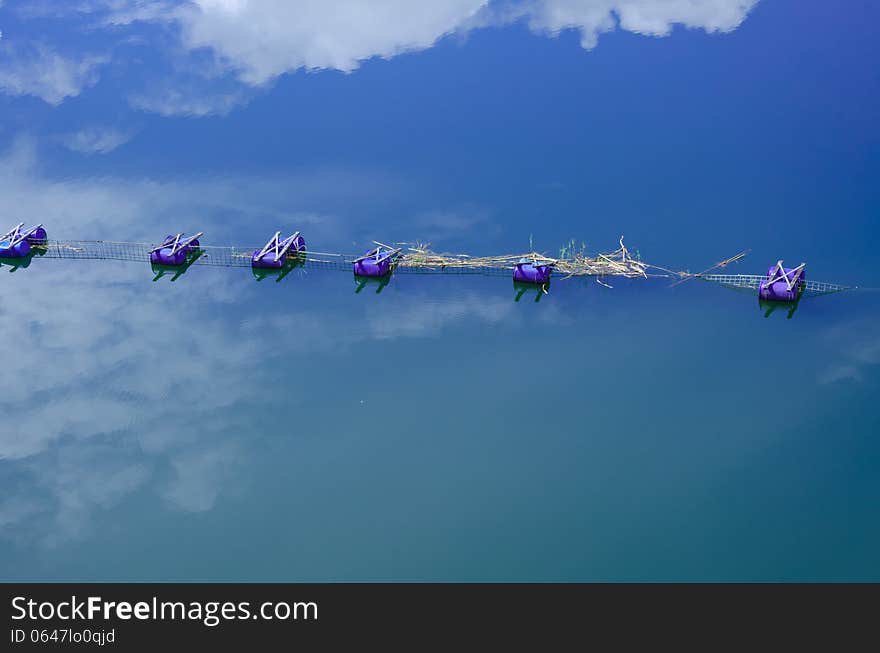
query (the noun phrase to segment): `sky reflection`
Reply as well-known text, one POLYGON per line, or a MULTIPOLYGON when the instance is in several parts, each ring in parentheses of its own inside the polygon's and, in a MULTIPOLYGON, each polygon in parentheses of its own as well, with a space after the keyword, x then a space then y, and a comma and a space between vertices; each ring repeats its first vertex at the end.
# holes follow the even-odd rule
POLYGON ((372 240, 431 243, 434 250, 487 255, 536 249, 553 256, 572 239, 592 252, 614 249, 622 233, 630 250, 652 264, 697 271, 749 247, 752 254, 730 272, 760 273, 777 260, 806 261, 808 278, 867 289, 801 301, 794 312, 763 306, 755 296, 693 281, 671 288, 666 280, 553 280, 547 294, 515 286, 507 277, 397 274, 387 283, 360 283, 349 273, 304 266, 281 278, 203 265, 164 276, 144 263, 40 259, 0 264, 0 317, 4 346, 0 409, 0 578, 333 580, 880 579, 877 448, 880 359, 877 255, 878 171, 877 5, 819 0, 528 0, 393 2, 346 2, 117 0, 71 3, 0 1, 0 220, 45 224, 52 239, 155 242, 168 233, 205 231, 204 245, 262 245, 276 230, 302 231, 312 251, 364 252, 372 240))
MULTIPOLYGON (((260 504, 286 523, 242 532, 210 552, 219 561, 241 546, 260 546, 262 562, 242 561, 228 568, 234 577, 260 577, 272 559, 283 577, 496 577, 508 567, 477 555, 472 568, 457 557, 462 545, 447 537, 491 539, 537 518, 536 529, 519 535, 558 557, 533 566, 528 577, 659 577, 639 565, 629 572, 613 564, 606 534, 613 518, 615 541, 633 556, 657 557, 636 543, 685 550, 688 540, 667 540, 670 527, 704 538, 711 536, 700 524, 721 480, 767 462, 773 451, 819 428, 829 411, 862 410, 860 419, 835 431, 869 447, 873 411, 862 403, 880 382, 869 329, 879 311, 872 295, 855 293, 805 300, 794 319, 766 319, 757 299, 707 284, 690 283, 671 290, 662 281, 618 283, 613 290, 578 280, 556 280, 540 302, 515 300, 519 290, 505 277, 398 275, 379 293, 358 293, 349 273, 306 269, 276 285, 256 281, 246 269, 197 268, 174 283, 152 283, 148 264, 45 260, 4 280, 14 295, 26 292, 29 300, 1 317, 22 356, 11 358, 0 411, 17 417, 0 439, 0 473, 9 489, 0 507, 6 577, 39 568, 51 577, 97 576, 150 578, 155 566, 100 566, 76 553, 80 544, 101 549, 130 530, 146 528, 159 556, 176 541, 177 514, 212 514, 206 524, 251 523, 245 513, 260 504), (315 556, 311 572, 287 559, 288 546, 309 547, 338 537, 343 523, 364 542, 366 554, 339 567, 333 544, 315 556), (413 537, 413 520, 426 535, 445 533, 439 541, 383 558, 373 546, 413 537), (692 515, 654 515, 687 495, 692 515), (783 397, 760 397, 783 377, 789 408, 777 409, 783 397), (429 574, 419 565, 429 546, 439 565, 429 574), (354 516, 369 496, 372 526, 354 516), (478 482, 482 496, 460 494, 478 482), (74 552, 52 562, 60 546, 74 552), (627 514, 641 525, 621 527, 627 514), (337 478, 337 489, 317 477, 337 478), (474 509, 488 517, 480 526, 474 509), (826 309, 837 315, 828 326, 826 309)), ((765 577, 760 553, 736 561, 717 550, 722 575, 765 577)), ((205 577, 185 550, 179 564, 166 561, 173 577, 205 577)), ((656 573, 700 577, 702 566, 668 561, 656 573)), ((849 567, 830 564, 821 573, 847 577, 849 567)), ((830 440, 800 454, 819 457, 830 440)), ((875 526, 865 522, 863 537, 877 537, 875 526)), ((764 528, 752 523, 748 537, 759 537, 764 528)), ((808 487, 820 479, 808 476, 797 481, 808 487)))

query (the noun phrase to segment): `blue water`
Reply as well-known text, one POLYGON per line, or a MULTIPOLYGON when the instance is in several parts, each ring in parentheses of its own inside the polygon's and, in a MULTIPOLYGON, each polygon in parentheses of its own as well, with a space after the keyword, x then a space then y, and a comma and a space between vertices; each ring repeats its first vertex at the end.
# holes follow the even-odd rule
MULTIPOLYGON (((880 204, 879 4, 788 0, 758 1, 738 26, 716 33, 733 2, 681 9, 686 3, 653 3, 672 22, 703 14, 690 28, 676 23, 664 37, 612 29, 587 52, 576 29, 549 36, 523 20, 449 34, 430 46, 404 19, 390 30, 425 46, 390 57, 372 49, 352 72, 293 69, 268 42, 280 77, 250 85, 220 50, 188 51, 176 12, 146 12, 155 19, 102 21, 105 11, 30 11, 20 3, 3 2, 0 86, 0 227, 43 222, 51 238, 155 242, 167 233, 205 231, 204 245, 261 244, 278 230, 303 232, 310 249, 361 253, 379 241, 433 242, 433 249, 487 255, 535 249, 553 256, 572 237, 592 252, 616 250, 619 236, 647 262, 695 272, 749 247, 750 256, 727 271, 760 274, 782 257, 788 266, 807 261, 807 278, 866 288, 802 301, 795 311, 767 311, 754 296, 702 282, 630 281, 554 280, 547 295, 523 294, 505 277, 396 275, 388 286, 357 288, 350 273, 311 269, 257 282, 249 270, 196 266, 173 282, 140 263, 35 259, 27 269, 0 268, 0 579, 415 580, 880 580, 880 302, 877 243, 880 204), (145 95, 183 101, 170 115, 136 102, 145 95), (124 138, 103 147, 69 147, 87 134, 124 138), (205 116, 185 107, 231 101, 205 116)), ((314 41, 347 48, 346 31, 314 41)))
POLYGON ((803 299, 790 320, 784 308, 766 316, 756 297, 695 280, 670 289, 666 280, 613 280, 611 290, 589 280, 555 279, 546 295, 530 291, 520 297, 507 277, 396 275, 387 287, 368 286, 358 293, 349 273, 311 269, 257 282, 248 269, 194 267, 173 283, 135 262, 35 260, 28 269, 0 271, 6 301, 0 304, 5 346, 0 438, 0 576, 7 579, 455 580, 880 579, 880 442, 879 294, 867 291, 803 299))

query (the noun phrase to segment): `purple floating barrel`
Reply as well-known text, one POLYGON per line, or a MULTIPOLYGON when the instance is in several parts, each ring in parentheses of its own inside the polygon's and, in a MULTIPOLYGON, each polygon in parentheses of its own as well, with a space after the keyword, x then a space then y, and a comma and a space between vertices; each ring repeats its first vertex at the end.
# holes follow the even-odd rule
POLYGON ((391 273, 394 264, 400 252, 400 249, 392 249, 384 247, 378 247, 369 251, 364 255, 353 262, 353 271, 355 276, 364 277, 383 277, 391 273))
POLYGON ((277 235, 272 238, 262 250, 255 250, 252 257, 252 267, 264 269, 281 269, 287 264, 290 258, 306 250, 306 245, 303 236, 298 232, 284 240, 279 240, 277 235))
POLYGON ((544 284, 549 282, 551 275, 553 266, 549 264, 544 265, 525 262, 521 262, 516 264, 513 271, 513 281, 535 284, 544 284))
POLYGON ((187 241, 181 233, 179 242, 176 247, 174 242, 176 237, 172 235, 166 236, 163 246, 157 248, 150 252, 150 262, 154 264, 170 266, 180 266, 187 262, 188 258, 200 245, 198 238, 187 241), (179 243, 185 243, 182 247, 179 243))
POLYGON ((151 253, 150 258, 151 263, 162 265, 175 266, 179 266, 185 263, 188 253, 187 249, 181 248, 174 252, 170 246, 155 251, 151 253))
POLYGON ((798 299, 805 285, 805 273, 803 269, 798 271, 796 268, 783 268, 785 275, 789 280, 793 279, 795 274, 800 273, 797 280, 789 289, 789 284, 779 273, 781 265, 777 264, 769 268, 766 280, 760 282, 759 287, 759 298, 766 301, 793 302, 798 299))
POLYGON ((9 258, 23 258, 29 256, 34 245, 44 245, 47 241, 47 234, 45 229, 40 225, 33 226, 26 230, 22 230, 23 223, 21 223, 5 234, 0 234, 0 257, 9 258))
POLYGON ((24 239, 13 245, 11 245, 11 241, 7 240, 0 241, 0 257, 7 258, 23 258, 28 256, 31 252, 31 245, 28 239, 24 239))
POLYGON ((353 265, 354 274, 358 276, 375 277, 379 277, 386 276, 391 271, 391 259, 387 258, 377 261, 373 256, 356 262, 353 265))

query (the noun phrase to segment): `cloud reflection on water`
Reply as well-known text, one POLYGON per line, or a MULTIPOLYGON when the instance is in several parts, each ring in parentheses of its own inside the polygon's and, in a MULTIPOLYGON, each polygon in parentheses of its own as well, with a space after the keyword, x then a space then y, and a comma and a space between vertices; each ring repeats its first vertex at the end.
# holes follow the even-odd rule
POLYGON ((421 292, 394 295, 382 301, 393 310, 394 320, 383 320, 374 299, 322 303, 305 308, 297 302, 298 282, 345 284, 345 273, 319 272, 319 278, 286 281, 272 299, 258 299, 261 291, 245 269, 202 268, 173 284, 149 282, 148 266, 135 263, 43 260, 36 266, 3 280, 8 293, 29 297, 22 305, 0 305, 6 335, 24 355, 12 357, 5 371, 15 381, 0 398, 0 412, 17 417, 0 435, 0 464, 27 479, 8 495, 0 512, 3 533, 28 531, 47 545, 88 535, 92 512, 117 505, 126 496, 145 487, 179 510, 209 511, 225 488, 234 486, 248 454, 240 436, 246 431, 257 440, 272 433, 247 421, 262 410, 290 409, 305 400, 289 388, 272 389, 273 369, 309 364, 322 356, 344 355, 346 349, 369 341, 433 336, 455 323, 476 320, 498 325, 509 315, 513 302, 480 298, 477 294, 429 299, 421 292))

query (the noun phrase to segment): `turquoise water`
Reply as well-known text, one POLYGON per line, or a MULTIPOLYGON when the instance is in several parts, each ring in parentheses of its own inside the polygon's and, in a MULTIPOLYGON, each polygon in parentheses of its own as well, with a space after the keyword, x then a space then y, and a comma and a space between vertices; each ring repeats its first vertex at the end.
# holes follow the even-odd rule
MULTIPOLYGON (((585 280, 554 280, 547 295, 522 294, 504 277, 396 275, 388 286, 358 289, 349 273, 315 270, 296 271, 281 282, 255 280, 249 270, 194 267, 173 283, 135 262, 35 260, 28 269, 0 268, 5 359, 0 436, 0 576, 7 579, 439 580, 880 579, 880 443, 879 293, 864 291, 804 299, 790 320, 782 309, 767 316, 755 297, 694 280, 671 289, 666 281, 612 280, 613 290, 585 280)), ((754 272, 766 265, 752 260, 733 271, 754 272)))

